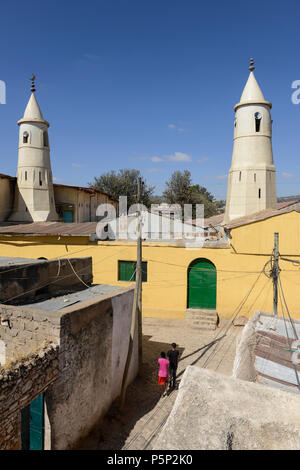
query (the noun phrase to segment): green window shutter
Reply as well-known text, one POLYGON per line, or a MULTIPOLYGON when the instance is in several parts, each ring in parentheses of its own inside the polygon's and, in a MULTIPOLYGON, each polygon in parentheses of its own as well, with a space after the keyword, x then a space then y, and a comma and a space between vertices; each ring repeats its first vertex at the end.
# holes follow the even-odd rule
POLYGON ((119 271, 119 280, 124 281, 130 281, 134 282, 135 280, 135 264, 137 263, 130 261, 118 261, 119 271))
POLYGON ((142 262, 142 282, 147 282, 147 262, 142 262))
MULTIPOLYGON (((136 268, 136 262, 132 261, 120 261, 119 259, 118 264, 118 280, 122 281, 126 281, 135 282, 136 278, 135 270, 136 268)), ((147 262, 142 262, 142 282, 147 282, 147 262)))

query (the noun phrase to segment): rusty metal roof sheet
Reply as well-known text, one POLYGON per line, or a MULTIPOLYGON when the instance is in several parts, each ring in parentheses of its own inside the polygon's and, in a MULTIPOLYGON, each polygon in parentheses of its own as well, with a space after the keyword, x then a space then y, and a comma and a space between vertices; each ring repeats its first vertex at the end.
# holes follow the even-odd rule
POLYGON ((8 225, 3 225, 6 223, 0 224, 0 234, 9 235, 32 235, 55 236, 90 236, 95 234, 96 230, 97 222, 75 223, 51 222, 37 222, 33 223, 24 224, 8 225))

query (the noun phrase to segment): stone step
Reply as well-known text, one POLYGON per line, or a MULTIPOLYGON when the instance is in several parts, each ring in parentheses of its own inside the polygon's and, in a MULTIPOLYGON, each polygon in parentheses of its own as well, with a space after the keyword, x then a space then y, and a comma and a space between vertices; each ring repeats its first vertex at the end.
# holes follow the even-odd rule
POLYGON ((186 314, 186 320, 188 325, 194 328, 201 330, 215 330, 217 326, 219 318, 216 310, 204 309, 187 309, 186 314))
POLYGON ((210 321, 208 320, 216 321, 218 317, 215 313, 215 315, 208 315, 204 314, 204 315, 197 314, 194 314, 190 315, 186 315, 186 319, 192 320, 197 319, 204 319, 210 321))
POLYGON ((189 314, 202 314, 213 315, 217 315, 217 311, 214 309, 187 309, 186 313, 189 314))

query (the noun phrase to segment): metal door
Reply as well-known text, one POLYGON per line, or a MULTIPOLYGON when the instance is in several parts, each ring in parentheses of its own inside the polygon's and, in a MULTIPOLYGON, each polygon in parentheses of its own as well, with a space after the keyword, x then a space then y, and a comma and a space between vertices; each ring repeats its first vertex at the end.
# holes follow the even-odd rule
POLYGON ((188 308, 211 309, 216 309, 216 298, 217 276, 216 269, 213 263, 204 258, 198 258, 191 263, 188 269, 188 308))

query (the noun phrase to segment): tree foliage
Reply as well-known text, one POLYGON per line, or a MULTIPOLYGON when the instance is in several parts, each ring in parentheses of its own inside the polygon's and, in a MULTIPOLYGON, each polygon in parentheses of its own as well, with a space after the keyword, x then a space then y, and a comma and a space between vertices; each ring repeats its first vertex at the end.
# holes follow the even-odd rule
POLYGON ((122 169, 117 172, 113 171, 103 174, 98 177, 94 177, 94 182, 89 183, 89 187, 108 193, 114 198, 117 199, 121 196, 127 196, 128 209, 133 204, 137 202, 137 198, 138 178, 141 177, 142 184, 141 187, 141 201, 145 206, 149 207, 154 188, 153 186, 148 185, 144 178, 141 175, 139 170, 131 169, 122 169))
POLYGON ((193 217, 195 217, 196 208, 195 204, 204 204, 204 215, 206 218, 216 214, 217 212, 217 208, 214 202, 214 196, 203 187, 198 184, 192 185, 191 173, 187 170, 182 171, 177 171, 174 172, 166 183, 166 188, 163 194, 164 200, 170 204, 178 203, 183 209, 185 204, 193 204, 193 217))

